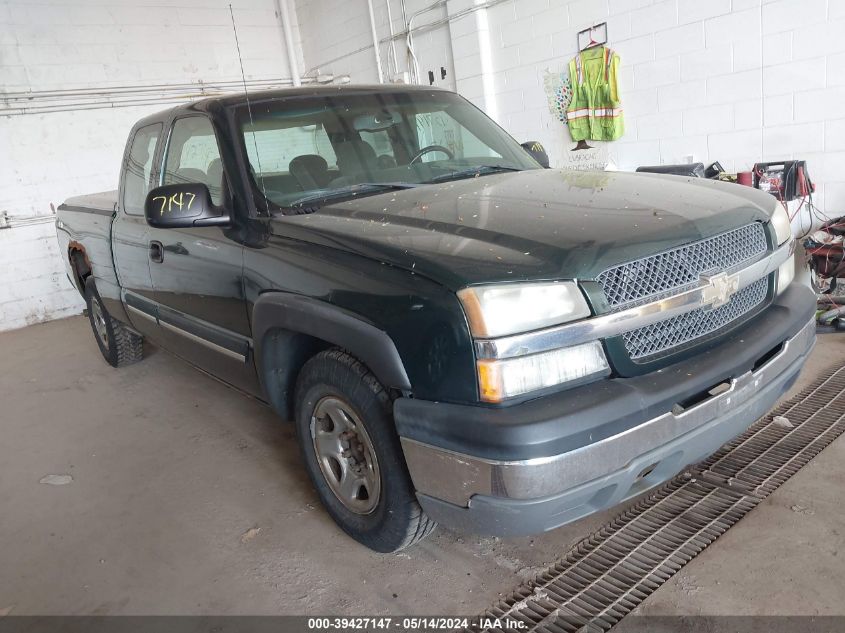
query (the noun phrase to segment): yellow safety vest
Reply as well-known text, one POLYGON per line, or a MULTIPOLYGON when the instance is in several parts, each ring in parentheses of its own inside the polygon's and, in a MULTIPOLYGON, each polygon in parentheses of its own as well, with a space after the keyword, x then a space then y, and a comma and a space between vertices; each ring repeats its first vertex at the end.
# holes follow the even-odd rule
POLYGON ((572 99, 567 109, 567 121, 573 140, 577 141, 584 140, 611 141, 620 138, 624 133, 624 120, 618 88, 618 69, 620 62, 620 56, 607 47, 602 46, 582 51, 568 64, 573 93, 572 99))

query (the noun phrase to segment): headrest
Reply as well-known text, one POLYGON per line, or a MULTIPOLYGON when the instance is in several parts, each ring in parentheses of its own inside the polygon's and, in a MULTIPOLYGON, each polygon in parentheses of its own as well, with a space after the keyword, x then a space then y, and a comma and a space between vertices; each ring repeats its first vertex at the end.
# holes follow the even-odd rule
POLYGON ((207 178, 209 182, 216 185, 222 183, 223 175, 223 171, 222 160, 219 158, 214 158, 209 164, 207 170, 207 178))
POLYGON ((328 170, 328 163, 322 156, 315 154, 304 154, 296 157, 290 161, 289 170, 292 174, 300 169, 304 169, 310 172, 324 172, 328 170))

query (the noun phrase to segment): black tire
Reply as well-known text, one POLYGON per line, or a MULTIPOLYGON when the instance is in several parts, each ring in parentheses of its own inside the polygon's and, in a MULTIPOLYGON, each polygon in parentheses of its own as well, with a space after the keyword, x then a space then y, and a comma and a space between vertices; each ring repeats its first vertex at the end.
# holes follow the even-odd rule
MULTIPOLYGON (((354 539, 373 550, 385 553, 399 551, 425 538, 435 529, 436 523, 425 514, 417 501, 392 418, 392 401, 387 391, 361 362, 338 348, 320 352, 307 362, 298 376, 295 393, 295 426, 301 452, 307 471, 327 511, 341 528, 354 539), (326 462, 318 457, 317 441, 312 433, 312 417, 315 425, 321 423, 315 415, 322 402, 343 403, 356 425, 362 425, 367 442, 375 456, 375 485, 378 489, 377 499, 372 499, 375 507, 365 513, 351 510, 334 490, 320 464, 326 462)), ((353 442, 361 437, 356 433, 353 442)), ((367 504, 368 494, 362 503, 367 504)))
POLYGON ((89 319, 96 341, 105 360, 114 367, 122 367, 140 361, 143 356, 143 337, 131 330, 123 323, 111 317, 102 302, 95 285, 93 277, 88 277, 85 286, 85 296, 89 319))

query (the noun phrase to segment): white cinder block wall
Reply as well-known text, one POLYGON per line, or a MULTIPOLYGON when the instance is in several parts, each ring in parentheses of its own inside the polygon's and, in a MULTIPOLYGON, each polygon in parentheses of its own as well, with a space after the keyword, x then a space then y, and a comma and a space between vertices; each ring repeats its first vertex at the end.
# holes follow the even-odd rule
MULTIPOLYGON (((622 57, 621 89, 628 133, 608 149, 619 168, 628 170, 644 164, 685 162, 689 156, 704 162, 719 160, 728 171, 748 170, 754 162, 800 158, 808 160, 810 172, 819 187, 816 204, 834 216, 845 212, 845 0, 506 0, 448 0, 449 15, 456 16, 473 5, 495 5, 485 10, 466 15, 417 37, 421 40, 435 32, 447 33, 453 55, 457 90, 481 106, 519 140, 541 140, 555 164, 573 147, 567 129, 548 112, 542 79, 544 69, 562 71, 577 50, 576 31, 607 20, 611 45, 622 57)), ((305 65, 352 74, 352 81, 372 81, 374 73, 372 48, 357 53, 349 60, 322 63, 371 43, 368 23, 359 19, 365 9, 364 0, 300 0, 300 26, 305 45, 305 65), (316 45, 318 40, 337 43, 327 50, 316 45)), ((402 31, 400 2, 391 0, 396 33, 402 31)), ((415 26, 438 20, 434 12, 415 19, 415 26)), ((386 18, 377 19, 380 39, 388 36, 386 18)), ((400 63, 407 63, 402 39, 397 41, 400 63)), ((385 0, 375 0, 377 14, 383 17, 385 0)))
MULTIPOLYGON (((50 207, 71 196, 116 188, 121 157, 129 129, 137 119, 185 100, 166 89, 150 90, 151 85, 179 88, 179 95, 201 97, 201 85, 220 85, 229 90, 240 90, 241 76, 227 1, 193 0, 0 0, 0 211, 9 214, 12 228, 0 229, 0 331, 79 312, 83 304, 66 279, 55 236, 50 207), (63 111, 46 113, 40 110, 45 107, 63 111), (143 93, 125 92, 142 89, 143 93)), ((232 0, 247 82, 256 87, 290 77, 284 41, 274 0, 232 0)))
MULTIPOLYGON (((719 160, 729 170, 745 170, 755 161, 805 158, 819 187, 817 204, 833 216, 845 210, 845 0, 452 0, 414 18, 414 26, 436 25, 413 34, 422 77, 433 69, 438 86, 453 87, 478 104, 520 140, 542 140, 557 165, 572 146, 567 129, 549 114, 541 82, 544 69, 563 70, 576 51, 576 31, 599 21, 608 21, 610 45, 622 55, 622 94, 628 133, 608 149, 621 170, 643 164, 719 160), (439 77, 440 66, 447 69, 446 80, 439 77), (475 5, 490 7, 466 14, 475 5)), ((138 117, 168 106, 157 95, 140 105, 84 111, 81 98, 49 99, 46 91, 94 89, 107 101, 120 101, 118 87, 146 87, 163 84, 190 87, 234 81, 240 77, 226 1, 185 0, 0 0, 0 208, 14 219, 49 214, 49 207, 72 195, 114 188, 127 130, 138 117), (49 104, 72 104, 65 112, 19 114, 21 108, 49 104), (23 91, 33 92, 31 101, 20 100, 23 91)), ((81 304, 65 280, 50 223, 0 230, 0 331, 80 310, 81 304)), ((295 46, 302 71, 351 75, 352 82, 374 82, 376 75, 366 0, 295 0, 295 46)), ((283 37, 272 0, 233 0, 248 82, 289 77, 283 37)), ((387 76, 409 68, 403 37, 396 39, 397 60, 384 40, 380 49, 387 76)), ((389 37, 386 0, 374 0, 378 37, 389 37)), ((405 29, 400 1, 390 0, 395 33, 405 29)), ((432 4, 429 0, 405 0, 406 19, 432 4)))

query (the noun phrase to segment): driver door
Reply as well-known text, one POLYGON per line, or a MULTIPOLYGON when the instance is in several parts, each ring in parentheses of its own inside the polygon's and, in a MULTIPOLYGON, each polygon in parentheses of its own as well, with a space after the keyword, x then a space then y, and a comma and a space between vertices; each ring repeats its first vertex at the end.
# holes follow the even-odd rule
MULTIPOLYGON (((235 227, 208 227, 150 228, 150 270, 161 330, 159 334, 163 347, 232 384, 253 393, 258 389, 250 354, 251 341, 243 288, 243 247, 235 227)), ((213 205, 233 208, 216 133, 211 118, 199 114, 180 117, 172 122, 163 156, 159 184, 202 183, 208 187, 213 205)))

